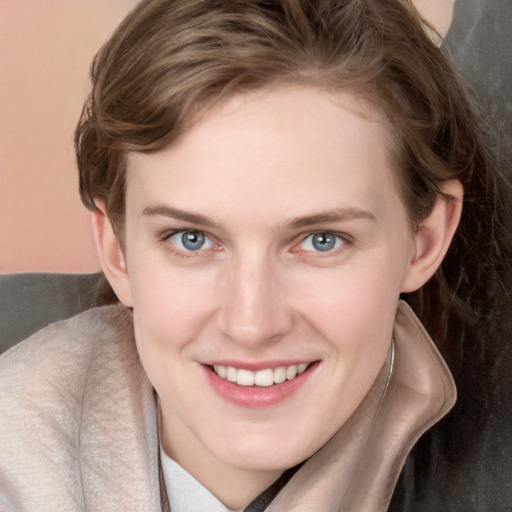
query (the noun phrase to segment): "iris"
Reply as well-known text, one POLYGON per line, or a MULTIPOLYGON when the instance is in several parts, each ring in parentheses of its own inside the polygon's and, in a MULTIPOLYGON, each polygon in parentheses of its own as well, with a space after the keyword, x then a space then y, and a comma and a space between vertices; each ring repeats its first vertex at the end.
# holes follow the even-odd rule
POLYGON ((186 231, 181 234, 181 241, 184 248, 191 251, 195 251, 199 250, 204 247, 205 241, 205 236, 203 233, 196 231, 186 231))
POLYGON ((311 241, 314 248, 319 251, 323 252, 331 250, 336 247, 337 237, 332 233, 324 232, 326 233, 316 233, 312 235, 311 241))

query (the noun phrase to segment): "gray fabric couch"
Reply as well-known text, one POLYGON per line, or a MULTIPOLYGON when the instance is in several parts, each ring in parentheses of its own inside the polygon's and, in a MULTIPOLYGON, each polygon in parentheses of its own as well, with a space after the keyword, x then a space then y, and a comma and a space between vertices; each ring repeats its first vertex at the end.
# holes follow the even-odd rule
POLYGON ((89 308, 113 302, 115 298, 101 273, 80 275, 70 274, 22 273, 14 274, 0 275, 0 353, 39 330, 50 323, 73 316, 89 308))

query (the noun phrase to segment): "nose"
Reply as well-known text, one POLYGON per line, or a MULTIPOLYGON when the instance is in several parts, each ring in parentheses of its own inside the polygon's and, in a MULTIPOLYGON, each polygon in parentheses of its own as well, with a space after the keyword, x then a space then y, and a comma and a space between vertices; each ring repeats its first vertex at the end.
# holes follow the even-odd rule
POLYGON ((222 288, 224 297, 221 301, 222 306, 219 312, 220 331, 237 344, 254 350, 276 341, 291 331, 293 324, 293 312, 287 301, 286 296, 277 273, 270 262, 263 258, 257 259, 241 259, 226 270, 225 279, 225 284, 222 288))

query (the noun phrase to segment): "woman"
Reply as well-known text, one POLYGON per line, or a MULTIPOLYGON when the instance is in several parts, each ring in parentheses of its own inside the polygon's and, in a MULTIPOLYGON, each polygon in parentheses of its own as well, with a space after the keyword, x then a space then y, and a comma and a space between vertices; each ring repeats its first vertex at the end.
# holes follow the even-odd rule
POLYGON ((406 455, 421 434, 450 410, 455 400, 455 386, 447 367, 411 309, 399 297, 411 303, 458 376, 471 322, 482 322, 490 294, 498 298, 504 250, 496 245, 502 230, 499 192, 468 103, 450 67, 426 33, 411 5, 398 1, 234 2, 151 0, 137 6, 99 54, 92 69, 93 90, 78 127, 76 140, 82 200, 91 211, 104 273, 122 304, 92 311, 47 329, 2 357, 2 406, 10 426, 2 466, 3 509, 56 509, 189 510, 386 510, 406 455))

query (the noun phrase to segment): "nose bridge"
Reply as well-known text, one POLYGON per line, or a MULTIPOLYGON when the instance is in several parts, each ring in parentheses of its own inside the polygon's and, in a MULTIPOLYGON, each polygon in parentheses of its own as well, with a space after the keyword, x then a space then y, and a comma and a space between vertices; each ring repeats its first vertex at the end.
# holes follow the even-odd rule
POLYGON ((237 257, 231 266, 226 277, 227 283, 221 316, 221 328, 225 334, 237 343, 256 348, 285 334, 290 330, 293 321, 292 314, 287 304, 285 295, 281 289, 275 267, 268 255, 253 253, 237 257))

